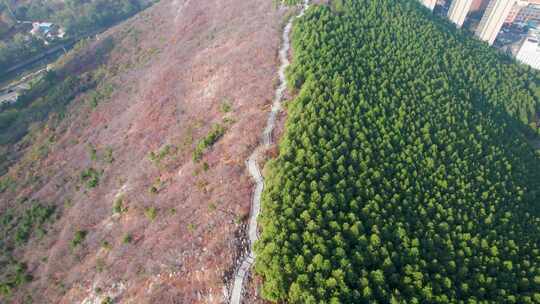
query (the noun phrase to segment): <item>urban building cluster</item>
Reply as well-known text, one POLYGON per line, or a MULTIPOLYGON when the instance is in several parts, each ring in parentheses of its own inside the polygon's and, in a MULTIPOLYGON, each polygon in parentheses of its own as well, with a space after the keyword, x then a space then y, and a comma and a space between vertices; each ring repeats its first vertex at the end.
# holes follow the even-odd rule
POLYGON ((65 33, 64 29, 57 25, 49 22, 32 22, 32 29, 29 33, 33 35, 41 38, 44 40, 45 44, 49 44, 49 42, 58 39, 62 39, 65 37, 65 33))
POLYGON ((474 32, 477 37, 490 45, 494 45, 499 36, 500 43, 496 46, 512 53, 518 60, 540 70, 540 31, 537 30, 540 23, 540 0, 420 0, 427 8, 445 15, 459 28, 463 27, 466 22, 471 19, 468 29, 474 32), (475 23, 475 18, 479 18, 475 23))

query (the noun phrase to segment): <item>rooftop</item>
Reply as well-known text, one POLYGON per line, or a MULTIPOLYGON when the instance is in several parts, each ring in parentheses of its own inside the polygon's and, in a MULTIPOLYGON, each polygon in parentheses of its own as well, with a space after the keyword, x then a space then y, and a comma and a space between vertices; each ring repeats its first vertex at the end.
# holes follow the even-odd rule
POLYGON ((527 38, 524 42, 517 55, 517 60, 530 66, 536 69, 540 70, 540 47, 538 37, 532 36, 527 38))

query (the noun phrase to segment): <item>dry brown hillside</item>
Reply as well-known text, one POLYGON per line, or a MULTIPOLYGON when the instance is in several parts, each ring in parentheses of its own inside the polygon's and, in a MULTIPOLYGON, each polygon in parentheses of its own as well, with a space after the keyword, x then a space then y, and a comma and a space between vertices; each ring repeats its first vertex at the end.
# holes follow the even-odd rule
POLYGON ((105 76, 96 89, 77 97, 69 106, 66 117, 61 120, 53 117, 46 125, 35 127, 23 156, 7 173, 14 185, 0 195, 0 212, 35 202, 56 206, 55 220, 45 226, 47 233, 41 236, 33 233, 28 243, 15 249, 14 256, 27 264, 33 280, 21 286, 6 302, 20 303, 31 298, 34 303, 102 303, 108 296, 116 303, 224 303, 226 290, 239 251, 244 220, 249 211, 252 182, 247 174, 244 161, 256 145, 264 125, 275 82, 280 32, 285 11, 275 10, 269 0, 163 0, 153 7, 100 36, 64 68, 70 73, 78 74, 96 69, 105 76), (210 134, 225 131, 214 145, 202 151, 202 158, 197 163, 192 159, 197 144, 210 134), (94 62, 96 50, 110 36, 115 47, 106 57, 105 64, 99 69, 94 62))

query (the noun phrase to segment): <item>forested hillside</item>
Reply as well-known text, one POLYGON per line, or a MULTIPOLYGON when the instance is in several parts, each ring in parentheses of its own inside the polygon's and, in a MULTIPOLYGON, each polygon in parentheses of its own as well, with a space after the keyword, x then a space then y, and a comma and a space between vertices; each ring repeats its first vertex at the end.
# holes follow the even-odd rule
POLYGON ((267 165, 268 176, 260 221, 262 233, 257 249, 256 271, 264 278, 262 294, 267 300, 291 303, 540 303, 540 218, 539 214, 540 178, 540 160, 525 138, 538 132, 539 92, 539 74, 454 29, 449 23, 432 16, 415 0, 355 0, 334 2, 332 6, 315 6, 293 26, 294 59, 288 72, 291 88, 299 90, 298 95, 289 105, 288 120, 277 158, 267 165))

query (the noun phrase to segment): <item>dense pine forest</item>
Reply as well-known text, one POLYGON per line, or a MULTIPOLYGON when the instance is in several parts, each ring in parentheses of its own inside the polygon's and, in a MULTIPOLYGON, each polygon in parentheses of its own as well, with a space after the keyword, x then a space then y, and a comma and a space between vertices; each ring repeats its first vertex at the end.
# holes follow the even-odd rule
POLYGON ((261 238, 257 245, 256 272, 264 278, 262 293, 267 300, 298 303, 540 303, 540 159, 526 139, 538 133, 538 114, 540 110, 540 75, 455 29, 446 21, 433 16, 415 0, 335 0, 331 6, 313 6, 306 15, 295 22, 293 32, 294 63, 288 71, 289 82, 298 95, 288 106, 288 120, 277 158, 267 164, 266 190, 263 195, 263 213, 260 218, 261 238))

